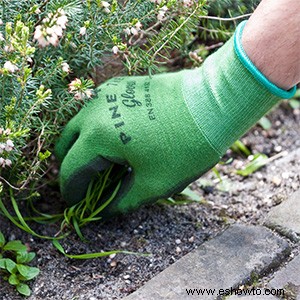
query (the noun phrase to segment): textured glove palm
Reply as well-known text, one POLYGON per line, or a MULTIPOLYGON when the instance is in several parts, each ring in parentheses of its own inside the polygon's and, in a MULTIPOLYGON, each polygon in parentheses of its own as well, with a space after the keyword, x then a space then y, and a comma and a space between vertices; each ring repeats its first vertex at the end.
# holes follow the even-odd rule
POLYGON ((107 168, 112 162, 129 166, 132 171, 127 174, 115 199, 108 208, 109 213, 124 213, 146 203, 152 202, 181 190, 188 184, 215 165, 230 145, 243 134, 278 101, 279 97, 275 96, 246 69, 235 54, 233 37, 222 48, 207 59, 201 68, 173 73, 140 77, 126 77, 112 79, 100 86, 97 96, 70 121, 56 147, 57 156, 62 161, 60 177, 62 195, 70 205, 84 198, 90 180, 98 172, 107 168))

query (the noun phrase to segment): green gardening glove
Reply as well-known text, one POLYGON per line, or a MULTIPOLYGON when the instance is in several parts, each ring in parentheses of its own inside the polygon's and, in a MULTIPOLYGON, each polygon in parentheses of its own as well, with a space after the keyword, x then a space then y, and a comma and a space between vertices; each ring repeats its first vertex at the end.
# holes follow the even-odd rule
POLYGON ((282 90, 267 80, 253 65, 243 50, 241 43, 242 32, 245 22, 238 27, 234 37, 215 53, 208 58, 200 68, 173 73, 163 74, 152 76, 114 78, 101 85, 97 92, 97 96, 82 109, 67 125, 56 147, 57 157, 61 160, 60 180, 62 195, 70 206, 83 199, 90 181, 97 173, 106 169, 113 163, 129 166, 131 171, 123 178, 121 186, 114 200, 106 209, 107 214, 125 213, 142 205, 167 197, 181 190, 217 163, 226 150, 282 98, 290 98, 294 93, 295 89, 288 91, 282 90))

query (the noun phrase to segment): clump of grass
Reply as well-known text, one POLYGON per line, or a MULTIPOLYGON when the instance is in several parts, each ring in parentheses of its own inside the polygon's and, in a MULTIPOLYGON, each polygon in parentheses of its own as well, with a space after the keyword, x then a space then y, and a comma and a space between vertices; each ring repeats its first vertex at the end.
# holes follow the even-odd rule
POLYGON ((15 215, 11 214, 4 204, 1 198, 0 201, 0 210, 13 224, 28 233, 39 238, 52 240, 53 244, 61 253, 70 258, 79 259, 87 259, 108 256, 114 253, 137 254, 132 252, 120 250, 114 250, 110 251, 75 255, 67 254, 59 241, 65 238, 74 231, 75 231, 82 241, 86 241, 81 229, 85 226, 92 222, 96 222, 102 219, 101 214, 104 210, 114 199, 120 187, 122 174, 125 172, 125 168, 117 173, 119 177, 114 177, 114 181, 110 177, 116 165, 112 165, 112 166, 92 180, 88 188, 85 198, 80 202, 71 207, 67 207, 63 213, 53 215, 42 213, 35 209, 33 203, 32 206, 36 215, 31 217, 24 217, 20 211, 19 206, 15 198, 11 189, 10 199, 15 215), (34 221, 48 224, 49 223, 55 223, 59 224, 60 230, 53 236, 47 236, 41 235, 32 229, 29 224, 30 221, 34 221), (104 202, 103 200, 103 194, 112 189, 113 191, 104 202))

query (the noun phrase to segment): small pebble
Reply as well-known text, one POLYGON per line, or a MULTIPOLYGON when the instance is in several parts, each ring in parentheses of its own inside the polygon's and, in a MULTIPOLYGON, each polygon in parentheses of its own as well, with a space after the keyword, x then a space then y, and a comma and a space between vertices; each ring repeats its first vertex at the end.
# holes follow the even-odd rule
POLYGON ((289 172, 283 172, 281 175, 283 179, 288 179, 290 176, 289 172))
POLYGON ((177 246, 176 249, 176 253, 181 253, 182 252, 181 248, 177 246))
POLYGON ((124 247, 128 244, 125 242, 121 242, 120 245, 122 247, 124 247))
POLYGON ((175 242, 177 245, 181 244, 181 240, 180 239, 176 239, 175 242))
POLYGON ((262 173, 258 172, 257 171, 256 176, 258 179, 262 179, 263 177, 262 173))
POLYGON ((279 146, 274 147, 274 150, 277 152, 281 152, 282 150, 282 146, 278 145, 279 146))
POLYGON ((112 254, 111 255, 110 253, 109 258, 112 259, 117 255, 114 253, 112 254))
POLYGON ((293 112, 293 114, 297 116, 300 115, 300 109, 295 109, 293 112))
POLYGON ((125 279, 129 279, 130 277, 130 275, 126 274, 128 275, 124 275, 123 278, 125 279))
POLYGON ((193 243, 195 239, 195 237, 193 236, 191 237, 187 240, 191 243, 193 243))
POLYGON ((278 127, 282 124, 280 120, 277 120, 275 123, 276 126, 278 127))
POLYGON ((280 186, 280 185, 282 181, 280 177, 276 176, 275 175, 272 179, 273 184, 276 186, 280 186))
POLYGON ((116 267, 117 266, 117 262, 116 261, 112 261, 110 264, 111 267, 116 267))

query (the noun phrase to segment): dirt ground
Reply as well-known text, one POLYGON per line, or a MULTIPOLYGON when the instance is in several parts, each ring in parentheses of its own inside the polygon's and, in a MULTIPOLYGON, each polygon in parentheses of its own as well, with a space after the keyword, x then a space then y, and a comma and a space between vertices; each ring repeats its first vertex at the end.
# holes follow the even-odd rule
MULTIPOLYGON (((37 256, 32 263, 41 269, 40 275, 30 283, 33 293, 29 299, 70 299, 120 299, 134 291, 155 275, 198 246, 206 240, 210 239, 232 222, 239 222, 257 224, 271 207, 278 204, 300 187, 299 160, 279 158, 271 162, 265 167, 246 178, 236 175, 234 170, 243 166, 248 162, 246 158, 229 150, 223 160, 233 157, 233 161, 227 165, 218 165, 217 167, 223 182, 219 182, 214 172, 210 171, 190 186, 199 195, 200 203, 173 206, 169 205, 154 205, 142 208, 137 212, 102 223, 91 224, 82 231, 89 242, 84 244, 74 233, 62 242, 68 253, 76 254, 121 249, 142 253, 148 253, 152 255, 144 256, 119 254, 115 256, 90 260, 72 260, 63 256, 52 246, 51 242, 33 237, 21 231, 0 214, 0 229, 8 239, 19 239, 28 244, 31 250, 36 252, 37 256)), ((281 155, 286 151, 290 153, 300 148, 300 111, 292 108, 285 102, 268 115, 273 127, 267 131, 258 126, 254 127, 242 140, 251 150, 253 154, 262 152, 270 156, 281 155)), ((5 282, 0 280, 0 300, 14 300, 23 299, 5 282)), ((32 224, 33 228, 41 234, 50 235, 58 231, 57 225, 45 225, 32 224)), ((53 194, 47 195, 48 202, 43 204, 46 208, 52 206, 61 205, 54 190, 53 194)))

